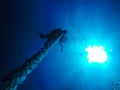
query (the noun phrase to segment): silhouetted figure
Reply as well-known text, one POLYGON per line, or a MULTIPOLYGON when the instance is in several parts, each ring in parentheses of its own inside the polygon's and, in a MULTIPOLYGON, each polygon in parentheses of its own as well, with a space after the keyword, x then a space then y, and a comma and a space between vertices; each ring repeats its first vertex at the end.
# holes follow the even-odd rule
POLYGON ((63 52, 63 44, 65 44, 68 40, 68 38, 66 34, 67 33, 63 34, 61 38, 59 40, 59 44, 61 48, 60 49, 61 52, 63 52))
POLYGON ((47 40, 44 45, 46 46, 50 45, 48 44, 52 42, 49 42, 55 39, 55 38, 59 36, 60 33, 64 35, 60 38, 59 43, 60 47, 61 45, 61 50, 62 52, 63 48, 62 42, 64 38, 64 36, 67 32, 67 30, 62 30, 58 28, 59 29, 56 29, 51 32, 47 34, 40 33, 40 38, 43 39, 47 39, 47 40))

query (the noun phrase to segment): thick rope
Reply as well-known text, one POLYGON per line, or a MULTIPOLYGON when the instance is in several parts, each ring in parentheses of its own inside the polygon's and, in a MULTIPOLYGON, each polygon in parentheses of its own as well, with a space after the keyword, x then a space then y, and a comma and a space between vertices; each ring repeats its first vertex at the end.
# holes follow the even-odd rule
POLYGON ((49 41, 47 41, 48 45, 43 47, 40 51, 35 54, 30 58, 25 61, 22 65, 12 72, 6 77, 5 77, 0 85, 0 90, 16 90, 19 85, 22 84, 22 83, 26 78, 32 71, 32 70, 36 68, 37 66, 47 54, 52 45, 54 44, 56 40, 60 38, 63 34, 63 33, 62 29, 61 32, 57 33, 57 35, 55 35, 55 38, 49 41))

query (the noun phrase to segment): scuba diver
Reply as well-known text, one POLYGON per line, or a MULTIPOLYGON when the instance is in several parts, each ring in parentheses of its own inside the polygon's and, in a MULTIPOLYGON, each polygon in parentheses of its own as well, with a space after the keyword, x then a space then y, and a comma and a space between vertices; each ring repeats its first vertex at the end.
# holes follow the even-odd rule
POLYGON ((62 30, 58 28, 59 29, 56 29, 51 32, 47 34, 40 33, 40 38, 43 39, 47 39, 47 40, 44 45, 47 46, 49 45, 50 41, 54 40, 58 35, 59 37, 59 34, 63 34, 62 35, 59 40, 59 44, 61 48, 61 53, 63 50, 63 43, 67 42, 67 37, 65 36, 67 32, 67 30, 62 30))

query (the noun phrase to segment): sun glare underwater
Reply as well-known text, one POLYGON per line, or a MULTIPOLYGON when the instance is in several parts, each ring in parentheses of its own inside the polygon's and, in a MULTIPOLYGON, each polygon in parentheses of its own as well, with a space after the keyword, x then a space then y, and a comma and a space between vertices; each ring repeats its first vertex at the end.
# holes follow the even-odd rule
POLYGON ((107 54, 103 46, 89 46, 86 48, 86 52, 88 52, 87 59, 88 57, 88 62, 91 63, 95 62, 98 63, 102 63, 106 62, 107 58, 107 54))

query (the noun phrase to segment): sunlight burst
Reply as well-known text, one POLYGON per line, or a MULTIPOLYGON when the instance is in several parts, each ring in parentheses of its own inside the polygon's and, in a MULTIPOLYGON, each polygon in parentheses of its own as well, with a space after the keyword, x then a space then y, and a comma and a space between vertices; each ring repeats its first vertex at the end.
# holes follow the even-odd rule
POLYGON ((92 62, 97 63, 102 63, 106 62, 107 58, 107 54, 103 46, 88 46, 85 51, 88 53, 87 58, 88 58, 88 62, 90 63, 94 63, 92 62))

